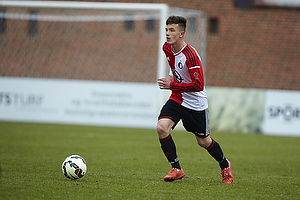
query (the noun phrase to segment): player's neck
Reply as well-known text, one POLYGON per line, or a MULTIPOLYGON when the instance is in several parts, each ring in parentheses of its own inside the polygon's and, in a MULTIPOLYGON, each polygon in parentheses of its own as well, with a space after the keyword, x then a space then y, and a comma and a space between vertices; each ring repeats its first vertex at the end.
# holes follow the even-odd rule
POLYGON ((182 51, 182 48, 187 44, 183 41, 182 41, 172 44, 172 50, 174 53, 178 53, 181 49, 182 51))

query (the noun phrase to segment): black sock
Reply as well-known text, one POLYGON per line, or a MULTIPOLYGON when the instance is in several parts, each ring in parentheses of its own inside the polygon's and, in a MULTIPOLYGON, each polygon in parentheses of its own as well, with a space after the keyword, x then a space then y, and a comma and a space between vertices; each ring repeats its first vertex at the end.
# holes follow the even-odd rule
POLYGON ((170 163, 172 167, 172 168, 176 168, 181 169, 178 158, 176 152, 176 147, 174 142, 170 134, 166 138, 160 139, 161 147, 167 159, 170 163))
POLYGON ((221 169, 223 169, 229 167, 229 164, 226 159, 222 151, 220 146, 217 142, 212 139, 212 143, 210 145, 207 149, 207 150, 212 157, 217 161, 219 162, 219 165, 221 169))

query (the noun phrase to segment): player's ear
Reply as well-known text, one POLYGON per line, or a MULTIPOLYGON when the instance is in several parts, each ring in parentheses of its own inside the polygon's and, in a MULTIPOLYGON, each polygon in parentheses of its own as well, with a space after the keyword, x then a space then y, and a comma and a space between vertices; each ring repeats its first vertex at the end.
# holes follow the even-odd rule
POLYGON ((182 31, 180 33, 180 38, 183 38, 185 33, 186 32, 182 31))

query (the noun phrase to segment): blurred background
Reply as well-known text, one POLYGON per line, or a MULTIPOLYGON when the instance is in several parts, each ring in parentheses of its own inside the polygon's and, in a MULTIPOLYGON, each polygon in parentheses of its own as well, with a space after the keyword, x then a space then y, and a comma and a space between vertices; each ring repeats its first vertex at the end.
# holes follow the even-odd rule
MULTIPOLYGON (((161 16, 159 10, 81 9, 54 8, 34 6, 12 6, 6 1, 0 1, 0 120, 101 125, 155 128, 156 119, 159 109, 170 93, 158 91, 156 83, 160 66, 160 37, 165 37, 159 33, 161 16)), ((225 131, 300 136, 300 0, 189 0, 185 1, 173 0, 153 0, 145 1, 139 0, 109 1, 102 1, 102 3, 139 3, 162 4, 167 6, 169 15, 173 14, 186 16, 188 20, 186 41, 197 49, 201 56, 203 64, 210 108, 210 131, 225 131)), ((163 72, 167 77, 168 69, 163 67, 163 72)), ((86 4, 92 1, 78 1, 86 4)), ((67 1, 70 5, 74 2, 67 1)))

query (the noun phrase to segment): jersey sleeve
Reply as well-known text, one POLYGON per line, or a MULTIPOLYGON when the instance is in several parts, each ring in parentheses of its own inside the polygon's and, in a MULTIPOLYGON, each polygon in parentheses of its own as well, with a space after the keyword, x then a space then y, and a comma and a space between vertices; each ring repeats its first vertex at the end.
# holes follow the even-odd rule
POLYGON ((203 90, 204 88, 204 84, 203 77, 200 76, 199 70, 194 70, 194 69, 189 71, 191 76, 192 82, 188 83, 181 83, 174 81, 173 80, 170 84, 170 90, 180 92, 198 92, 203 90))

